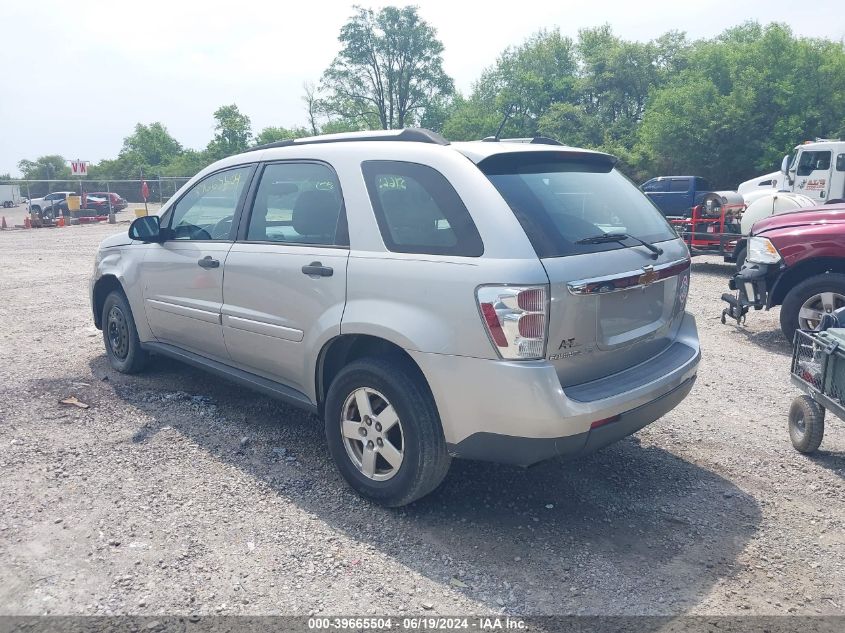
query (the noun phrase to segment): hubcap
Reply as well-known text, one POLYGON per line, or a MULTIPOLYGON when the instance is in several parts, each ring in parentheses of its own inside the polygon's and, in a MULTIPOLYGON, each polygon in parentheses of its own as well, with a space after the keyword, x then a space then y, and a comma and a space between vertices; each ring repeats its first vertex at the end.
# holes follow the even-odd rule
POLYGON ((346 399, 342 409, 341 431, 346 452, 352 462, 364 476, 375 481, 387 481, 398 473, 404 458, 404 437, 401 423, 393 407, 384 395, 373 389, 367 387, 356 389, 346 399))
POLYGON ((823 292, 812 296, 805 301, 799 312, 799 329, 812 330, 816 328, 821 320, 823 315, 845 306, 845 296, 832 292, 823 292))
POLYGON ((129 340, 129 335, 125 317, 119 307, 113 306, 109 312, 107 322, 107 329, 109 345, 113 355, 121 360, 125 359, 128 354, 129 340))

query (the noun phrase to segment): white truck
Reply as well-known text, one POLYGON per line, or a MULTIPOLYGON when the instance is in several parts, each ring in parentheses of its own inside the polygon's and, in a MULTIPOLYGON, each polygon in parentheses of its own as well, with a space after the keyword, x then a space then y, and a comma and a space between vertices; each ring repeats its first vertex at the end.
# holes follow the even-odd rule
POLYGON ((738 186, 737 190, 749 204, 762 194, 770 194, 775 191, 801 194, 808 197, 818 204, 845 202, 845 141, 825 139, 818 139, 814 141, 807 141, 795 147, 793 153, 784 157, 779 172, 774 172, 745 181, 738 186))
POLYGON ((753 223, 765 217, 815 205, 845 202, 845 141, 818 139, 814 142, 809 141, 795 147, 793 154, 783 157, 780 174, 769 174, 741 184, 737 189, 743 196, 747 206, 742 218, 742 233, 747 234, 753 223), (767 181, 773 183, 769 189, 764 188, 767 181))
MULTIPOLYGON (((814 141, 807 141, 795 147, 793 153, 783 158, 780 171, 756 177, 740 184, 736 190, 743 196, 746 207, 742 214, 740 233, 746 237, 754 223, 769 216, 824 204, 845 203, 845 140, 817 139, 814 141)), ((744 237, 737 242, 734 252, 725 254, 725 261, 735 261, 738 269, 742 266, 747 251, 744 237)))
POLYGON ((0 205, 4 208, 9 208, 18 206, 22 201, 20 193, 20 189, 18 185, 8 184, 0 184, 0 205))

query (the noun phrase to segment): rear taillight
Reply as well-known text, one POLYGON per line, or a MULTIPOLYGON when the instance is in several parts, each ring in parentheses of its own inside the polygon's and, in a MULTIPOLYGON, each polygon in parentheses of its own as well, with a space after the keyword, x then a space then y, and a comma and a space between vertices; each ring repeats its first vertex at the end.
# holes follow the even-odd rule
POLYGON ((690 269, 688 268, 678 276, 677 287, 677 302, 676 313, 685 311, 685 309, 688 296, 690 279, 690 269))
POLYGON ((490 338, 500 357, 504 359, 518 359, 535 360, 545 357, 546 333, 546 326, 548 319, 548 295, 547 286, 522 286, 488 285, 479 287, 476 292, 481 317, 490 338))

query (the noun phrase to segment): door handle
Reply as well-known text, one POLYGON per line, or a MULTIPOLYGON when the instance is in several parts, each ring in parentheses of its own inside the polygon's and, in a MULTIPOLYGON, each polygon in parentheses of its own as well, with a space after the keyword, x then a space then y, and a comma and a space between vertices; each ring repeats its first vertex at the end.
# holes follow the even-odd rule
POLYGON ((302 267, 302 273, 311 276, 329 277, 333 275, 333 268, 327 266, 323 266, 320 261, 316 261, 302 267))
POLYGON ((197 263, 201 267, 206 269, 217 268, 221 265, 218 259, 213 259, 210 255, 199 259, 197 263))

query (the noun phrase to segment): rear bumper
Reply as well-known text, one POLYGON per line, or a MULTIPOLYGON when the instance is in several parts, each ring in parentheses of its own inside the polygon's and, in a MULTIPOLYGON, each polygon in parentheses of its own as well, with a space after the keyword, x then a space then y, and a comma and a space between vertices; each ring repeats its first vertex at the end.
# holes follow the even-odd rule
POLYGON ((450 453, 457 457, 528 466, 547 459, 560 456, 571 458, 589 454, 632 434, 658 419, 677 406, 691 391, 696 377, 694 376, 668 393, 647 404, 623 413, 614 421, 583 433, 555 438, 525 438, 482 432, 476 433, 455 445, 449 445, 450 453))
POLYGON ((635 368, 590 384, 564 390, 552 365, 545 361, 511 362, 413 352, 409 352, 425 374, 434 395, 450 452, 455 456, 527 465, 558 455, 575 455, 594 450, 619 439, 645 426, 670 410, 687 395, 693 384, 700 358, 698 336, 694 318, 686 313, 674 344, 689 348, 685 354, 662 354, 635 368), (619 416, 615 421, 591 430, 592 423, 619 416), (617 390, 605 389, 611 384, 617 384, 617 390), (632 379, 632 375, 647 376, 643 379, 632 379))

